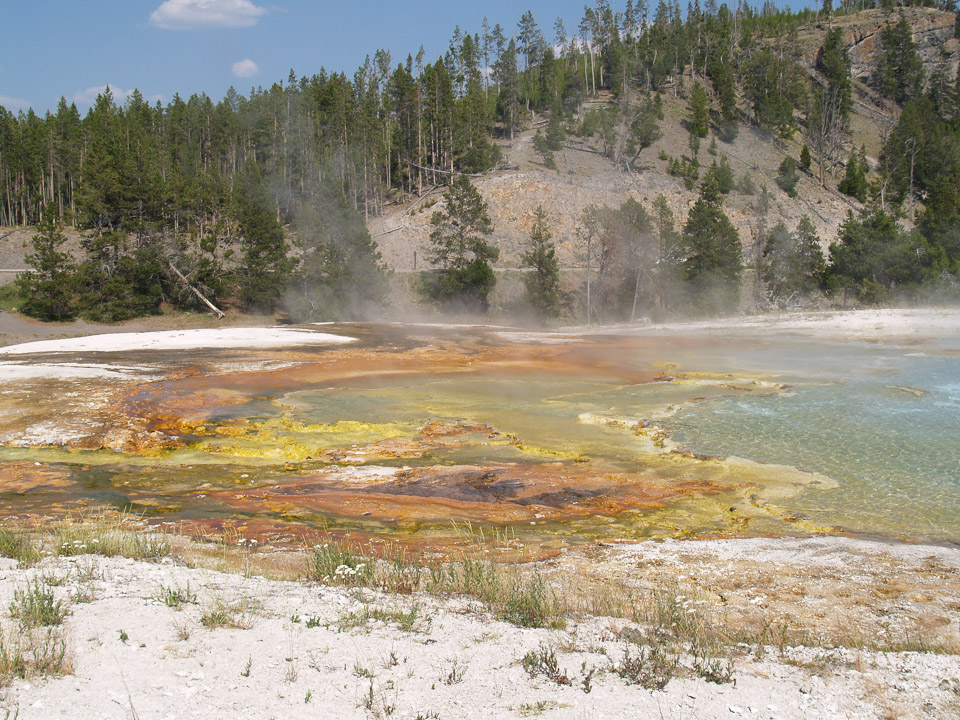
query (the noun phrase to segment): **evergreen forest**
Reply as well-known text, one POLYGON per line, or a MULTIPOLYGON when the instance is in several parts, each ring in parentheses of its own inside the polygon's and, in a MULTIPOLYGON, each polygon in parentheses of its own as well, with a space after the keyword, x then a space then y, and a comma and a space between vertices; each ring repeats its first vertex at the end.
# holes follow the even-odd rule
MULTIPOLYGON (((84 116, 64 99, 46 115, 0 109, 0 226, 36 227, 27 271, 17 281, 22 313, 48 320, 87 319, 112 322, 160 312, 162 308, 285 312, 299 320, 375 318, 390 294, 391 275, 366 224, 391 206, 411 203, 437 187, 445 190, 442 208, 433 213, 432 252, 415 288, 424 302, 450 312, 486 312, 498 257, 486 204, 471 181, 503 165, 499 146, 543 118, 534 143, 547 168, 568 136, 585 137, 626 174, 662 134, 664 96, 687 98, 690 155, 670 160, 670 168, 697 196, 681 226, 662 196, 646 207, 632 198, 619 207, 591 207, 576 221, 586 270, 573 290, 561 281, 549 219, 541 208, 522 261, 528 273, 523 284, 531 311, 540 318, 583 317, 589 322, 633 318, 648 311, 702 313, 737 310, 745 265, 753 262, 762 296, 773 306, 806 298, 853 298, 866 303, 960 295, 960 74, 950 62, 924 66, 899 4, 882 0, 887 15, 874 72, 865 83, 891 118, 875 163, 850 141, 854 98, 850 56, 833 21, 874 6, 849 2, 796 12, 765 4, 670 3, 629 0, 620 10, 598 0, 573 22, 557 19, 544 26, 527 11, 515 25, 455 29, 443 56, 430 62, 422 49, 399 59, 380 49, 353 73, 322 69, 242 93, 232 88, 219 101, 202 94, 150 104, 136 91, 119 103, 107 88, 84 116), (781 222, 765 228, 754 258, 724 212, 724 198, 733 188, 756 195, 758 205, 773 191, 794 197, 801 172, 840 189, 855 206, 835 238, 818 238, 809 220, 792 229, 781 222), (738 179, 722 154, 707 165, 699 148, 712 131, 721 146, 748 125, 803 142, 802 153, 784 159, 774 188, 753 188, 749 178, 738 179), (802 55, 797 32, 814 24, 829 28, 811 68, 802 55), (67 230, 81 234, 81 252, 65 250, 67 230)), ((955 0, 915 3, 956 13, 955 0)))

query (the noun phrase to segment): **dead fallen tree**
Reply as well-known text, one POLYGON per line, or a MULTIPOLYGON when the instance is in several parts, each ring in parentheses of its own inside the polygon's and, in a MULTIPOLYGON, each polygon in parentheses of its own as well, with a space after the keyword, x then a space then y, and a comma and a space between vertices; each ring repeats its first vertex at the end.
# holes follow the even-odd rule
POLYGON ((222 319, 225 314, 218 308, 195 287, 191 284, 185 276, 173 265, 172 261, 168 261, 168 264, 171 270, 175 273, 185 286, 191 290, 196 296, 216 314, 218 318, 222 319))

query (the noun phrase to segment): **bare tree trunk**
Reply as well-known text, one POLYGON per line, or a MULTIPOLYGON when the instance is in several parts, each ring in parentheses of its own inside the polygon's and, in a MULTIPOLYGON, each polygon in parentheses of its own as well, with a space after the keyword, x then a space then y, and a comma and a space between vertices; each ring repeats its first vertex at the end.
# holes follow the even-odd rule
POLYGON ((587 266, 586 289, 587 296, 586 299, 586 324, 590 325, 591 305, 591 273, 592 269, 591 264, 591 239, 588 235, 587 244, 587 266))
POLYGON ((190 284, 186 277, 174 266, 172 262, 168 262, 169 266, 182 282, 205 304, 220 318, 224 318, 224 313, 220 310, 210 301, 196 288, 190 284))
POLYGON ((915 219, 914 179, 914 172, 915 160, 917 153, 917 144, 915 138, 910 138, 910 174, 909 183, 910 205, 910 219, 912 224, 915 219))

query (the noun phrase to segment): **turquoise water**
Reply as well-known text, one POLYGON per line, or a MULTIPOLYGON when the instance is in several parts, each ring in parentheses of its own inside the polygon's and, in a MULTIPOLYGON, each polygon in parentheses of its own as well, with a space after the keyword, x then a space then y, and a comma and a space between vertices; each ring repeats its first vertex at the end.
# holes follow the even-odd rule
MULTIPOLYGON (((326 524, 323 479, 358 448, 372 447, 367 464, 440 468, 454 464, 492 467, 496 473, 520 468, 530 497, 548 498, 570 518, 543 532, 581 533, 584 537, 649 537, 673 534, 847 532, 960 543, 960 336, 921 345, 811 340, 781 332, 590 334, 553 344, 508 340, 485 328, 432 330, 350 325, 341 331, 363 339, 355 347, 250 353, 250 360, 290 361, 276 372, 215 369, 230 352, 108 354, 102 362, 153 366, 165 380, 115 388, 109 380, 80 380, 0 383, 0 436, 46 429, 107 428, 199 411, 204 421, 166 430, 185 442, 172 449, 95 450, 39 442, 0 444, 0 474, 10 487, 0 489, 0 510, 42 514, 107 504, 176 520, 188 518, 266 519, 326 524), (475 425, 474 429, 439 443, 419 436, 426 423, 475 425), (706 455, 744 458, 769 465, 706 462, 670 453, 670 440, 706 455), (663 507, 636 500, 646 487, 676 488, 676 495, 663 507), (85 405, 71 406, 71 397, 113 397, 89 423, 85 405), (375 445, 386 438, 405 439, 416 452, 378 453, 375 445), (579 508, 580 491, 602 499, 584 520, 579 508), (302 477, 306 483, 300 514, 296 492, 302 477), (649 420, 667 429, 666 444, 660 430, 640 421, 649 420), (38 486, 22 490, 33 472, 38 486), (831 479, 789 471, 793 466, 831 479)), ((361 519, 337 512, 337 523, 364 522, 377 509, 364 493, 405 498, 406 505, 385 503, 380 518, 386 527, 427 496, 444 498, 491 522, 515 523, 534 501, 507 495, 494 483, 489 498, 468 482, 434 481, 426 474, 423 486, 403 480, 369 486, 347 479, 336 487, 363 504, 361 519)), ((428 519, 439 524, 450 512, 440 502, 428 519)), ((99 436, 79 447, 98 448, 99 436)))
POLYGON ((855 532, 892 534, 933 540, 960 540, 960 356, 860 344, 798 344, 792 353, 781 347, 762 350, 743 362, 745 366, 774 368, 796 389, 794 395, 769 397, 728 395, 688 406, 671 421, 675 439, 703 452, 744 457, 764 462, 781 463, 818 471, 838 481, 836 489, 810 491, 791 502, 801 511, 820 522, 834 523, 855 532))

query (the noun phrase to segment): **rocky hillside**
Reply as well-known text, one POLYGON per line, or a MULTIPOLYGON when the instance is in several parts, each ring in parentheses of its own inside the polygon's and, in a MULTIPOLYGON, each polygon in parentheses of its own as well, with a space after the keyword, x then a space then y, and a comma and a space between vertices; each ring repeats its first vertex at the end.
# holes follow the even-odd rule
MULTIPOLYGON (((533 148, 534 129, 525 130, 514 141, 503 146, 506 168, 473 180, 487 201, 495 227, 493 239, 501 250, 499 268, 513 268, 519 265, 519 254, 527 240, 537 205, 544 206, 565 267, 578 265, 576 227, 581 214, 588 205, 618 205, 632 196, 649 209, 656 195, 663 194, 669 201, 680 226, 696 197, 696 190, 687 190, 680 178, 670 176, 661 153, 677 158, 690 153, 683 121, 687 112, 684 98, 664 97, 663 137, 640 155, 637 172, 626 172, 584 144, 568 141, 562 151, 556 153, 558 170, 547 169, 533 148)), ((829 189, 822 191, 813 175, 802 175, 796 199, 791 199, 773 183, 784 154, 798 155, 802 143, 779 140, 761 129, 744 126, 732 144, 718 141, 716 157, 707 150, 712 138, 708 136, 699 155, 703 166, 726 155, 738 178, 749 173, 758 190, 764 183, 773 196, 767 224, 782 220, 794 226, 803 214, 809 215, 825 239, 833 236, 849 209, 859 207, 856 202, 829 189)), ((400 271, 414 270, 414 253, 420 270, 429 247, 430 217, 441 201, 442 187, 417 205, 388 212, 369 224, 389 265, 400 271)), ((745 246, 749 246, 757 226, 756 194, 746 195, 734 190, 726 197, 726 210, 737 227, 745 246)))
MULTIPOLYGON (((534 133, 546 120, 532 115, 526 128, 500 147, 504 157, 497 170, 473 179, 489 205, 495 228, 492 240, 502 251, 495 268, 502 276, 495 302, 502 305, 517 289, 516 274, 537 206, 543 206, 560 253, 561 263, 571 284, 578 281, 583 260, 576 229, 584 209, 590 205, 617 206, 631 196, 650 209, 655 198, 662 193, 674 211, 677 228, 682 227, 697 192, 686 188, 681 178, 668 175, 668 159, 689 156, 686 94, 694 81, 688 74, 679 85, 664 93, 662 138, 642 153, 634 169, 628 172, 600 154, 597 141, 569 136, 555 156, 557 169, 548 168, 533 147, 534 133)), ((734 190, 725 198, 725 210, 739 232, 747 264, 754 258, 762 224, 769 228, 782 220, 793 229, 804 214, 812 219, 825 248, 850 211, 858 211, 860 203, 836 191, 841 167, 822 189, 813 175, 802 173, 795 198, 790 197, 775 184, 779 164, 786 155, 798 158, 803 144, 802 131, 784 139, 747 122, 747 100, 739 99, 744 120, 735 139, 727 143, 712 134, 702 141, 699 157, 701 172, 725 155, 738 180, 748 176, 758 191, 764 185, 770 192, 770 208, 764 217, 757 210, 757 195, 734 190)), ((831 26, 840 26, 852 60, 855 99, 847 150, 865 146, 869 162, 876 167, 884 135, 892 128, 898 108, 881 98, 868 84, 878 61, 881 28, 905 15, 914 31, 913 37, 929 74, 939 65, 955 74, 960 55, 960 40, 954 37, 955 14, 927 8, 905 8, 892 13, 876 9, 831 19, 799 30, 797 40, 811 76, 817 52, 831 26)), ((428 268, 430 217, 440 205, 445 187, 432 188, 424 197, 398 205, 387 205, 384 214, 370 219, 369 228, 401 290, 413 271, 428 268)), ((0 286, 14 279, 14 270, 24 267, 32 229, 0 229, 0 286)), ((585 104, 583 111, 613 104, 613 97, 602 96, 585 104)), ((77 235, 71 230, 69 247, 79 255, 77 235)))
POLYGON ((911 7, 901 9, 894 13, 879 9, 863 11, 852 15, 839 17, 801 30, 799 36, 806 61, 811 67, 828 29, 835 26, 842 28, 844 42, 848 47, 852 64, 851 73, 854 79, 866 84, 876 65, 880 43, 880 32, 886 24, 897 21, 902 14, 909 22, 914 31, 913 40, 929 72, 941 58, 941 53, 949 65, 955 68, 960 60, 960 39, 954 37, 955 29, 955 14, 930 8, 911 7))
MULTIPOLYGON (((565 268, 570 273, 582 263, 576 232, 577 222, 587 205, 618 205, 631 196, 649 208, 658 194, 666 196, 681 227, 697 193, 685 188, 682 179, 668 175, 666 157, 690 156, 685 120, 689 110, 681 88, 674 94, 664 95, 663 137, 640 155, 637 172, 624 171, 598 153, 594 147, 571 137, 556 155, 557 170, 548 169, 533 148, 533 137, 540 118, 534 118, 533 125, 502 147, 505 158, 501 169, 473 180, 488 202, 495 229, 493 240, 502 252, 496 268, 502 273, 519 266, 519 254, 526 243, 537 206, 544 206, 565 268)), ((768 228, 782 220, 793 229, 804 214, 813 220, 825 249, 850 211, 858 211, 860 203, 836 191, 842 168, 821 189, 815 176, 802 173, 796 198, 791 198, 775 184, 779 164, 787 153, 797 159, 804 141, 801 132, 785 140, 752 125, 741 124, 739 135, 730 144, 716 138, 716 156, 709 152, 714 133, 702 142, 699 158, 702 169, 725 154, 738 178, 748 173, 758 189, 765 184, 772 195, 769 211, 764 220, 768 228)), ((855 84, 855 100, 849 147, 866 146, 870 163, 876 164, 883 134, 889 130, 896 110, 867 85, 876 64, 880 31, 887 22, 896 22, 901 15, 874 9, 802 29, 798 37, 808 68, 812 74, 816 53, 832 23, 842 27, 849 47, 855 84)), ((392 208, 368 224, 388 264, 400 274, 430 266, 424 261, 429 250, 430 216, 441 205, 442 186, 415 203, 392 208)), ((954 37, 955 14, 924 8, 909 8, 902 10, 915 30, 914 37, 929 74, 938 62, 946 62, 955 69, 960 58, 960 41, 954 37)), ((746 261, 751 261, 758 233, 757 196, 733 191, 726 197, 725 210, 739 231, 746 261)), ((688 88, 693 84, 688 75, 683 84, 688 88)))

